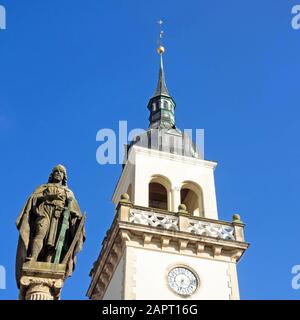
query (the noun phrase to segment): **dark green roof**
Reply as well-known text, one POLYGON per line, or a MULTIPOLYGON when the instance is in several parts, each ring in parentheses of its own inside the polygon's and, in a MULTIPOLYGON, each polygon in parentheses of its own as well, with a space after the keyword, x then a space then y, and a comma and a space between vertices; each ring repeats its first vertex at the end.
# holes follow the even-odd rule
POLYGON ((170 97, 166 84, 165 79, 165 77, 163 65, 163 59, 161 54, 160 57, 160 62, 159 77, 156 90, 153 96, 154 97, 161 96, 161 95, 170 97))

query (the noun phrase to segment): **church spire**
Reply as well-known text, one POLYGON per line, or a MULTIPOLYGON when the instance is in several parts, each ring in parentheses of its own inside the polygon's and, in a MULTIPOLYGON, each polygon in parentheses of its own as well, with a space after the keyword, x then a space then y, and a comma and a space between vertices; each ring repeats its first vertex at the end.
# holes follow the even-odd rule
MULTIPOLYGON (((163 66, 163 53, 160 53, 160 63, 159 76, 156 90, 153 97, 159 96, 162 95, 170 97, 166 84, 165 79, 164 69, 163 66)), ((164 48, 162 47, 158 48, 160 49, 164 48)))
MULTIPOLYGON (((159 76, 156 90, 153 96, 150 100, 148 104, 148 108, 150 112, 149 122, 151 128, 165 128, 167 129, 175 127, 175 117, 174 113, 175 109, 175 102, 169 93, 166 85, 164 69, 163 62, 163 56, 165 49, 162 44, 162 39, 164 31, 161 28, 159 38, 159 46, 157 50, 160 56, 160 61, 159 76)), ((158 23, 161 27, 163 22, 161 19, 158 23)))

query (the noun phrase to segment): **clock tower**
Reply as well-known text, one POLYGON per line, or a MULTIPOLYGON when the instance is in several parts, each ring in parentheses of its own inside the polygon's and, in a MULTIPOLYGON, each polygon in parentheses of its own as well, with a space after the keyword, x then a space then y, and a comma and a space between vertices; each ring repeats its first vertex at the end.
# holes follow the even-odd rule
POLYGON ((160 43, 158 50, 160 57, 159 77, 156 90, 147 105, 150 113, 148 130, 134 139, 127 147, 127 156, 124 162, 122 172, 113 195, 116 211, 112 224, 103 241, 99 256, 90 273, 91 281, 87 294, 90 299, 141 299, 145 300, 166 299, 239 299, 238 279, 236 265, 248 246, 244 238, 244 225, 239 215, 234 214, 231 222, 219 220, 215 191, 214 172, 217 162, 205 160, 188 135, 176 127, 175 118, 176 105, 166 86, 163 62, 164 49, 160 43))

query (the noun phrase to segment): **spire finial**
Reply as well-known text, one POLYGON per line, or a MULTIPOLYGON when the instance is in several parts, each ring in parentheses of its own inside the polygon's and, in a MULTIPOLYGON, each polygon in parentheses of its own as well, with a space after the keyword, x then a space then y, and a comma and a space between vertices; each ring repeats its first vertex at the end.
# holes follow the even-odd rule
POLYGON ((160 57, 160 62, 159 77, 156 91, 155 92, 154 96, 158 96, 162 95, 169 96, 169 94, 166 86, 165 79, 163 64, 163 54, 165 50, 165 49, 162 44, 162 40, 164 32, 162 28, 163 21, 161 20, 160 20, 157 22, 160 28, 160 32, 159 35, 157 52, 159 53, 160 57))
POLYGON ((174 110, 176 105, 175 102, 169 93, 166 85, 165 78, 163 63, 163 54, 165 50, 162 44, 162 41, 164 32, 162 27, 163 21, 159 19, 158 23, 160 30, 158 41, 158 46, 157 51, 160 57, 160 61, 159 74, 157 86, 154 94, 150 100, 148 104, 148 108, 150 112, 150 116, 149 119, 151 128, 175 128, 175 114, 174 110))
POLYGON ((165 49, 162 44, 162 41, 164 32, 162 28, 163 22, 164 21, 160 19, 157 23, 158 23, 160 30, 158 42, 158 46, 157 51, 161 56, 164 53, 165 49))

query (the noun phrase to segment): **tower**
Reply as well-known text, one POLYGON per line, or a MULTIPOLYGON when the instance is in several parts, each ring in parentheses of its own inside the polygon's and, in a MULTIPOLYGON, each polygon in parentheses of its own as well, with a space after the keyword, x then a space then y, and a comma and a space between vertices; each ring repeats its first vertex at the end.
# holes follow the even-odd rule
POLYGON ((148 131, 139 135, 127 147, 127 157, 124 162, 122 172, 113 195, 113 201, 116 206, 116 213, 111 226, 102 244, 101 252, 90 273, 91 281, 87 294, 90 299, 239 299, 239 291, 236 264, 248 246, 244 239, 244 225, 237 214, 233 215, 233 221, 227 222, 219 220, 217 207, 214 178, 215 162, 203 159, 203 155, 197 150, 190 137, 176 127, 175 118, 176 105, 168 90, 166 85, 163 61, 164 47, 160 44, 158 51, 160 60, 158 84, 154 94, 149 100, 148 107, 150 113, 148 131))

